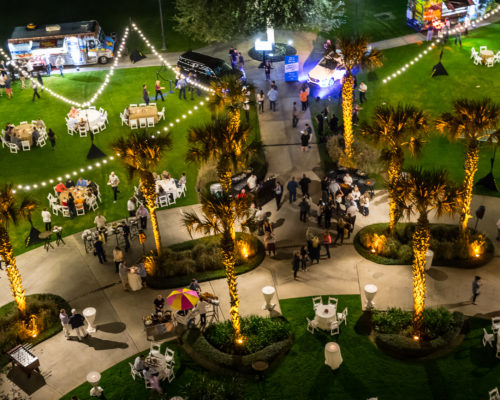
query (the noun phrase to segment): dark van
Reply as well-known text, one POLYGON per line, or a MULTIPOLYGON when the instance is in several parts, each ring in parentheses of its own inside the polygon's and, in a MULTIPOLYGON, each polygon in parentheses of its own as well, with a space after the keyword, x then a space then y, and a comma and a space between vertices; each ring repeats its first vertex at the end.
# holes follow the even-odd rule
POLYGON ((221 59, 216 58, 192 51, 188 51, 179 56, 177 65, 181 70, 182 73, 187 75, 190 72, 194 72, 203 81, 207 81, 222 78, 223 76, 235 73, 241 76, 241 71, 232 69, 228 64, 221 59))

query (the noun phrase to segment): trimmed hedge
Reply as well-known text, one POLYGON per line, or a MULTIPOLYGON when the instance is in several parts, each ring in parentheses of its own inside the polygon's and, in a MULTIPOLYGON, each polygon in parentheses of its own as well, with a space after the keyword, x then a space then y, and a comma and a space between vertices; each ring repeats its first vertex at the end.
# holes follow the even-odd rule
MULTIPOLYGON (((376 263, 386 265, 411 265, 413 256, 411 237, 415 229, 415 223, 397 223, 394 237, 387 236, 388 223, 379 223, 364 227, 357 233, 354 239, 354 245, 359 254, 365 258, 376 263), (368 247, 369 239, 372 234, 386 235, 386 240, 377 253, 372 253, 368 247)), ((483 235, 486 242, 484 253, 478 258, 470 256, 467 246, 463 246, 458 240, 458 226, 447 224, 431 224, 431 235, 430 248, 434 253, 433 265, 446 266, 469 269, 481 267, 491 261, 494 256, 494 247, 490 239, 483 235)), ((468 229, 473 241, 481 234, 479 232, 468 229)))

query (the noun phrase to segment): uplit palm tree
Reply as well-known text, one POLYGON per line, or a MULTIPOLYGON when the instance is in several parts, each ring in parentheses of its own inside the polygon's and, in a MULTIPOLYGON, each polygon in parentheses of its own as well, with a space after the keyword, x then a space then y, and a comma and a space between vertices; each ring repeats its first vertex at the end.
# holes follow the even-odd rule
POLYGON ((336 44, 329 41, 326 50, 326 55, 336 54, 336 50, 339 49, 342 55, 343 65, 346 71, 343 79, 342 92, 342 103, 345 147, 345 158, 342 162, 348 166, 352 165, 353 150, 352 146, 354 139, 352 125, 353 99, 353 91, 354 79, 352 75, 353 69, 357 66, 363 69, 369 69, 382 66, 382 53, 377 49, 373 48, 369 50, 367 39, 361 36, 355 37, 340 37, 336 44))
POLYGON ((246 166, 251 155, 255 153, 258 149, 259 144, 257 142, 247 143, 249 131, 246 126, 240 125, 237 130, 233 130, 234 125, 230 118, 221 116, 201 126, 189 128, 188 136, 188 140, 190 144, 186 158, 188 162, 205 162, 212 160, 216 162, 217 173, 222 189, 226 192, 230 191, 232 180, 232 170, 235 168, 241 168, 246 166))
MULTIPOLYGON (((363 123, 361 132, 382 148, 381 158, 387 163, 388 183, 388 188, 395 188, 397 182, 401 175, 404 163, 404 147, 408 148, 412 156, 416 157, 420 153, 428 125, 427 117, 424 112, 410 105, 404 105, 398 104, 396 108, 388 105, 384 106, 377 106, 372 120, 371 124, 363 123)), ((389 230, 392 235, 394 228, 399 218, 393 192, 389 191, 390 205, 389 203, 390 215, 389 230)))
POLYGON ((491 140, 494 131, 497 126, 500 119, 500 105, 487 98, 479 100, 458 99, 453 104, 453 113, 443 113, 436 123, 437 129, 442 132, 446 132, 449 138, 456 140, 462 138, 465 140, 466 146, 464 169, 465 174, 463 184, 464 188, 463 195, 460 219, 460 230, 463 237, 465 237, 466 230, 471 214, 470 206, 471 202, 475 175, 478 169, 479 151, 479 142, 482 140, 491 140))
POLYGON ((162 134, 152 137, 144 131, 131 133, 127 136, 119 138, 112 143, 113 150, 126 166, 129 172, 130 178, 135 174, 139 174, 140 184, 140 188, 144 196, 146 208, 149 210, 157 253, 159 256, 161 253, 161 241, 156 212, 157 206, 156 201, 157 197, 155 180, 152 174, 155 170, 163 155, 164 151, 171 148, 172 143, 170 134, 162 134))
POLYGON ((255 225, 253 214, 250 212, 249 195, 235 197, 228 193, 224 192, 221 194, 212 194, 208 192, 201 195, 202 213, 201 217, 195 212, 187 212, 183 213, 183 221, 189 233, 198 232, 202 233, 206 235, 213 234, 221 234, 221 239, 220 243, 221 247, 223 264, 224 264, 230 299, 230 313, 231 321, 233 326, 235 339, 238 344, 242 343, 244 339, 241 333, 241 329, 239 309, 239 297, 237 289, 235 265, 236 264, 235 245, 235 225, 238 224, 242 230, 250 230, 255 225))
POLYGON ((413 298, 414 304, 413 327, 415 336, 420 337, 422 330, 423 314, 425 306, 426 285, 425 280, 425 272, 426 254, 430 245, 430 232, 429 213, 433 212, 439 217, 443 215, 451 215, 457 211, 458 204, 457 199, 460 195, 458 188, 449 184, 446 171, 442 170, 427 171, 417 167, 411 167, 395 184, 391 190, 395 195, 394 199, 400 212, 408 217, 414 214, 418 216, 415 232, 412 237, 413 257, 412 271, 413 277, 413 298))
POLYGON ((3 185, 0 189, 0 257, 7 266, 6 270, 13 296, 19 311, 23 317, 26 315, 26 302, 25 291, 23 288, 21 276, 16 264, 16 260, 13 254, 13 247, 8 232, 8 227, 11 223, 16 224, 20 217, 30 215, 37 205, 34 201, 27 199, 23 200, 19 206, 17 200, 11 185, 3 185))

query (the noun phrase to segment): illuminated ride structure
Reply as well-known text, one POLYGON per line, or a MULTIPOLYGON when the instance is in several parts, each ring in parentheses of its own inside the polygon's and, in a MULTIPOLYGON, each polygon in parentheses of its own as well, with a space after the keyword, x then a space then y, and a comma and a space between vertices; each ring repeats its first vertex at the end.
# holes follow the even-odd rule
POLYGON ((438 24, 437 28, 441 28, 440 23, 447 18, 453 26, 459 22, 464 22, 467 15, 471 22, 482 16, 493 8, 495 4, 494 0, 408 0, 407 12, 406 17, 408 25, 419 31, 426 30, 434 21, 434 25, 438 24))

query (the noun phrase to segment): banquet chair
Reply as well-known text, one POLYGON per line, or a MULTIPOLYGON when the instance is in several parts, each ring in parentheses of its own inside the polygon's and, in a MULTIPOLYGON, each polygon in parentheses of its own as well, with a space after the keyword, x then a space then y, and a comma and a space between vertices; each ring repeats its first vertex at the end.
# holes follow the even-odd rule
POLYGON ((60 206, 60 209, 59 209, 62 213, 63 217, 68 217, 68 218, 70 217, 69 208, 66 206, 60 206))
POLYGON ((482 341, 483 347, 486 347, 487 343, 488 344, 492 347, 493 347, 494 335, 487 332, 485 328, 483 328, 483 336, 482 341))
POLYGON ((43 136, 39 138, 37 142, 37 146, 40 147, 44 147, 46 144, 46 140, 45 136, 43 136))
POLYGON ((318 329, 318 322, 315 320, 310 320, 310 319, 306 317, 307 323, 307 331, 313 334, 314 334, 316 329, 318 329))
POLYGON ((27 121, 22 121, 21 120, 20 125, 27 124, 27 121))
POLYGON ((185 198, 186 196, 186 185, 184 184, 182 184, 180 188, 180 192, 185 198))
POLYGON ((79 132, 79 136, 82 137, 87 137, 87 130, 85 126, 79 126, 78 130, 79 132))
POLYGON ((146 128, 147 126, 147 122, 146 118, 139 118, 139 127, 142 128, 146 128))
POLYGON ((158 204, 160 208, 165 207, 167 207, 169 204, 168 196, 167 195, 163 195, 158 197, 158 204))
POLYGON ((137 119, 131 119, 130 122, 130 128, 133 129, 138 129, 138 124, 137 119))
POLYGON ((149 355, 154 356, 161 356, 161 343, 153 341, 152 341, 150 345, 150 350, 149 355))
POLYGON ((91 125, 91 130, 93 134, 97 134, 101 131, 99 127, 99 125, 93 125, 92 127, 91 125))
POLYGON ((101 197, 99 184, 97 183, 96 182, 97 194, 97 199, 101 202, 102 202, 101 197))
POLYGON ((9 146, 9 144, 5 139, 3 135, 2 136, 1 134, 0 139, 2 143, 2 148, 6 147, 4 146, 9 146))
POLYGON ((139 107, 143 107, 146 106, 146 103, 141 103, 140 102, 139 107))
POLYGON ((57 202, 57 198, 55 197, 50 193, 47 196, 47 198, 49 202, 49 203, 56 202, 57 202))
POLYGON ((143 378, 143 377, 140 372, 135 369, 133 364, 129 362, 128 364, 129 364, 131 371, 131 375, 133 380, 135 380, 136 377, 143 378))
POLYGON ((109 125, 108 114, 108 112, 104 110, 101 114, 101 119, 108 125, 109 125))
POLYGON ((77 204, 75 205, 76 209, 76 212, 77 216, 85 215, 85 210, 83 204, 77 204))
POLYGON ((493 67, 494 65, 494 59, 495 58, 491 57, 487 59, 486 62, 486 66, 489 67, 493 67))
POLYGON ((163 120, 161 119, 165 120, 165 107, 163 107, 161 111, 158 112, 158 121, 163 120))
POLYGON ((96 211, 99 207, 97 203, 96 197, 97 196, 93 195, 87 200, 89 207, 90 208, 94 211, 96 211))
POLYGON ((469 58, 474 58, 474 56, 478 54, 474 47, 472 47, 471 52, 471 57, 469 58))
POLYGON ((94 106, 89 106, 88 109, 91 110, 96 110, 96 107, 94 106))
POLYGON ((500 51, 498 51, 493 57, 495 63, 498 62, 500 62, 500 51))
POLYGON ((312 298, 313 304, 313 308, 315 309, 320 306, 322 305, 322 298, 320 296, 312 298))
POLYGON ((147 120, 147 126, 149 127, 153 127, 155 126, 155 122, 153 117, 148 117, 147 120))
POLYGON ((335 321, 332 321, 330 324, 330 332, 331 336, 340 334, 339 322, 335 321))
POLYGON ((340 325, 343 321, 347 326, 347 321, 348 311, 347 306, 343 311, 342 313, 337 313, 337 320, 339 324, 340 325))
POLYGON ((149 103, 150 106, 156 106, 156 102, 151 102, 153 103, 149 103))
POLYGON ((102 131, 106 129, 106 121, 102 115, 101 118, 99 120, 98 127, 100 131, 102 131))
POLYGON ((74 126, 72 126, 69 124, 67 124, 67 133, 73 136, 73 135, 75 132, 74 126))
POLYGON ((338 304, 338 299, 331 296, 329 296, 328 301, 328 305, 335 305, 336 308, 338 304))
POLYGON ((169 383, 171 383, 174 378, 175 380, 175 375, 174 371, 172 367, 167 367, 164 371, 166 375, 166 377, 169 383))
POLYGON ((174 204, 176 204, 176 197, 174 193, 175 192, 167 192, 168 201, 169 205, 174 204))
POLYGON ((167 365, 172 366, 170 365, 175 364, 175 362, 174 358, 175 352, 167 347, 166 346, 165 353, 165 360, 167 364, 167 365))
POLYGON ((478 55, 477 54, 474 58, 474 64, 477 65, 481 65, 482 63, 482 58, 478 55))
POLYGON ((489 400, 500 400, 500 394, 497 387, 495 387, 495 388, 489 391, 489 400))
POLYGON ((122 126, 124 125, 128 125, 127 119, 125 117, 122 113, 120 113, 120 117, 122 126))
POLYGON ((102 114, 104 114, 105 110, 101 107, 99 109, 99 113, 102 114))
POLYGON ((129 107, 137 107, 137 104, 130 104, 129 107))
POLYGON ((31 120, 31 124, 35 125, 37 122, 36 120, 31 120))
POLYGON ((486 51, 487 50, 487 46, 480 46, 480 53, 482 51, 486 51))
POLYGON ((55 200, 54 202, 50 202, 50 206, 53 214, 57 216, 58 216, 60 211, 62 214, 62 206, 58 204, 57 203, 55 200))
POLYGON ((491 318, 492 322, 492 327, 493 333, 497 333, 499 331, 500 327, 500 317, 493 317, 491 318))
POLYGON ((153 388, 149 379, 145 379, 145 388, 148 389, 153 389, 153 388))
POLYGON ((29 141, 25 140, 26 141, 21 141, 22 146, 22 150, 25 151, 29 151, 31 150, 30 146, 29 141))

